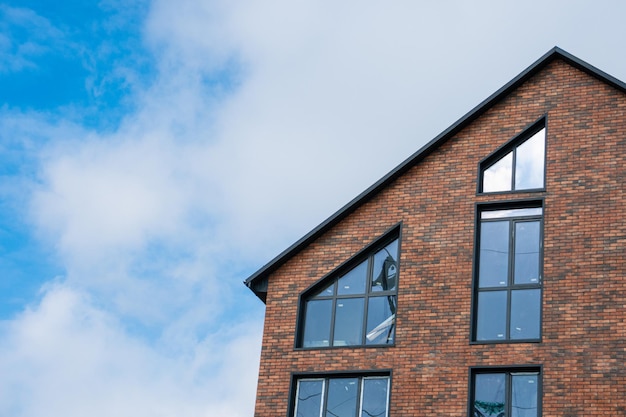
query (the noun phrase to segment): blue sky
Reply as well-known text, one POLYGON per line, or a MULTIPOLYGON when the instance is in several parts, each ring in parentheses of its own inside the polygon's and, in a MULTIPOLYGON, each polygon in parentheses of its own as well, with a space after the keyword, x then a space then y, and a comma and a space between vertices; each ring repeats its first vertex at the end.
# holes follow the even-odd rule
POLYGON ((622 21, 626 8, 620 1, 486 2, 359 2, 222 0, 58 2, 27 0, 0 4, 0 387, 0 416, 251 416, 253 411, 263 320, 263 304, 241 284, 244 279, 379 178, 556 45, 622 80, 626 80, 626 29, 622 21))

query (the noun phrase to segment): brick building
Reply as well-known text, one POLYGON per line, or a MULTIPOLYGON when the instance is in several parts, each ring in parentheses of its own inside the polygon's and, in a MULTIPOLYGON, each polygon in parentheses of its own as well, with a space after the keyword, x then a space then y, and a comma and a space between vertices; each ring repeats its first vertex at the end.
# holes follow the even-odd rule
POLYGON ((626 416, 626 194, 626 85, 562 50, 555 48, 315 229, 247 279, 245 284, 267 305, 255 417, 297 416, 473 416, 539 417, 626 416))

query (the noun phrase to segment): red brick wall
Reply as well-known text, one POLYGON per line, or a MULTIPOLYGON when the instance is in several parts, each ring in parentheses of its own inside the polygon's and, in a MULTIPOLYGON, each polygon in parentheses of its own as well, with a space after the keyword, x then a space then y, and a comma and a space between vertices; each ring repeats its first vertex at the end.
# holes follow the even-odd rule
POLYGON ((626 178, 626 95, 557 59, 507 97, 289 261, 270 277, 255 416, 260 417, 287 416, 291 372, 306 372, 393 369, 390 410, 391 416, 467 416, 468 367, 472 366, 530 364, 543 366, 543 416, 585 417, 592 416, 626 416, 626 203, 624 185, 626 178), (544 247, 542 343, 469 344, 476 203, 544 197, 544 247), (396 343, 395 347, 294 350, 299 294, 399 221, 403 222, 401 246, 396 343), (546 192, 485 195, 476 195, 477 163, 543 115, 547 115, 546 170, 546 192))

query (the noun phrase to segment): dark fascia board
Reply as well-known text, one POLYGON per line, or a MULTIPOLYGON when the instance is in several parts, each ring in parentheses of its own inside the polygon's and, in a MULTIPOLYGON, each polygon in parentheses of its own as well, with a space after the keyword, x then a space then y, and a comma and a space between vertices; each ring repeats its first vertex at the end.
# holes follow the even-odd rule
POLYGON ((249 277, 243 282, 265 303, 268 276, 288 260, 307 246, 312 242, 382 190, 407 171, 425 158, 436 149, 529 79, 555 60, 559 59, 601 81, 621 91, 626 94, 626 84, 580 59, 557 47, 554 47, 516 77, 478 105, 379 180, 324 221, 249 277))

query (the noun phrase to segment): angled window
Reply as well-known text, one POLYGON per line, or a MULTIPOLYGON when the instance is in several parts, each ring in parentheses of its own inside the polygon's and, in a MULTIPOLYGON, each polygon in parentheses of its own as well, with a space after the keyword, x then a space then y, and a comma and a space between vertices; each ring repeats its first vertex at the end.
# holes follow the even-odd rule
POLYGON ((479 218, 475 275, 474 279, 473 340, 478 342, 487 341, 538 341, 541 335, 542 230, 543 210, 539 202, 533 202, 528 206, 519 206, 479 209, 479 218))
POLYGON ((388 375, 371 376, 320 377, 302 378, 297 380, 293 413, 293 417, 366 417, 370 416, 383 417, 388 417, 390 379, 388 375))
POLYGON ((470 416, 475 417, 541 417, 540 396, 541 377, 539 368, 525 368, 517 367, 512 369, 500 368, 472 369, 471 374, 471 387, 470 416))
POLYGON ((543 189, 545 182, 545 122, 541 121, 484 160, 480 165, 480 182, 479 191, 483 193, 515 191, 539 189, 543 189))
POLYGON ((313 348, 335 346, 376 345, 394 344, 397 296, 398 262, 398 227, 390 235, 386 236, 347 263, 347 267, 342 267, 301 296, 298 347, 313 348))

